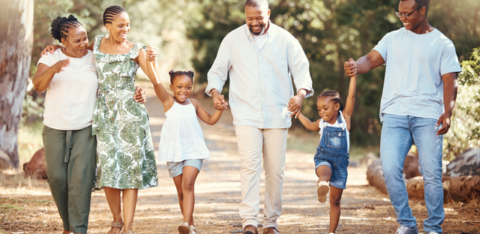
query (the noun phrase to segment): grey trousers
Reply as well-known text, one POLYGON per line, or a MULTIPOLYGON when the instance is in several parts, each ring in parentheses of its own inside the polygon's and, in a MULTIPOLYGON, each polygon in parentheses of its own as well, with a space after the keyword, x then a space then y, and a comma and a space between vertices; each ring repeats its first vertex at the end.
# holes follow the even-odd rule
POLYGON ((63 222, 64 230, 69 230, 74 233, 87 233, 89 213, 90 211, 91 195, 93 184, 95 171, 96 151, 96 137, 92 135, 92 130, 91 126, 80 130, 57 130, 44 126, 42 135, 44 144, 47 169, 48 182, 53 197, 63 222))

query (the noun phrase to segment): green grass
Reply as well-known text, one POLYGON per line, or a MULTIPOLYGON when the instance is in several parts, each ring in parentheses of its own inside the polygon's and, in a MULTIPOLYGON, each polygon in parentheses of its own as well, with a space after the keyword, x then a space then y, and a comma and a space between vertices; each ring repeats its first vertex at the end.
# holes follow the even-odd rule
MULTIPOLYGON (((19 129, 18 138, 19 159, 21 163, 28 162, 36 151, 37 151, 43 147, 42 132, 43 128, 43 124, 41 120, 36 121, 27 125, 22 124, 19 129)), ((22 167, 22 165, 19 166, 22 167)))
POLYGON ((10 198, 0 197, 0 214, 11 213, 9 212, 16 211, 20 211, 24 209, 22 206, 25 205, 33 204, 38 205, 42 205, 51 203, 53 201, 47 200, 38 200, 16 199, 10 198))

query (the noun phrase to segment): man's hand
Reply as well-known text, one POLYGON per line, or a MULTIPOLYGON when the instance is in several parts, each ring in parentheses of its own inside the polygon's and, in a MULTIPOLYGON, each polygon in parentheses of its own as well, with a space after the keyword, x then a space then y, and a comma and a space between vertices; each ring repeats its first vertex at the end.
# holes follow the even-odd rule
POLYGON ((135 101, 143 104, 146 103, 146 93, 144 89, 140 87, 136 86, 135 90, 135 94, 134 94, 133 98, 135 101))
POLYGON ((442 128, 441 128, 437 131, 437 135, 442 135, 447 133, 450 127, 451 121, 451 113, 446 113, 442 114, 437 122, 436 127, 440 126, 440 124, 443 124, 442 128))
POLYGON ((222 111, 228 108, 228 101, 227 103, 224 99, 224 95, 220 95, 218 96, 216 97, 218 98, 214 98, 214 107, 216 110, 220 110, 222 111))
POLYGON ((287 105, 289 111, 293 112, 292 113, 290 116, 290 117, 295 116, 295 118, 298 118, 298 116, 300 113, 302 106, 304 98, 305 98, 306 92, 304 89, 299 90, 299 91, 296 96, 292 97, 287 105))
POLYGON ((345 62, 344 65, 344 69, 346 74, 350 77, 352 77, 356 75, 357 73, 357 66, 355 60, 354 61, 351 57, 349 60, 350 61, 345 62))

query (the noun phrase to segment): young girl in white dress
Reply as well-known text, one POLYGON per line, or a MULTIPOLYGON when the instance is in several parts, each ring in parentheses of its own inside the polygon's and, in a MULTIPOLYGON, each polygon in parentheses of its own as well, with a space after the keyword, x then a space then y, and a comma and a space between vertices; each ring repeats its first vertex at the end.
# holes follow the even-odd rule
POLYGON ((162 129, 159 150, 159 162, 167 162, 167 167, 170 175, 173 179, 177 190, 180 208, 184 218, 183 223, 178 228, 179 234, 198 234, 194 225, 193 214, 195 201, 194 192, 194 187, 195 181, 201 169, 203 161, 210 157, 209 151, 205 143, 203 133, 199 123, 197 117, 209 125, 215 124, 220 119, 222 112, 227 108, 228 103, 221 104, 220 102, 215 104, 216 111, 211 115, 203 108, 199 101, 192 99, 188 99, 192 89, 194 73, 191 71, 169 71, 171 82, 170 88, 173 92, 173 96, 169 94, 161 84, 154 85, 156 94, 163 104, 166 116, 167 117, 162 129))

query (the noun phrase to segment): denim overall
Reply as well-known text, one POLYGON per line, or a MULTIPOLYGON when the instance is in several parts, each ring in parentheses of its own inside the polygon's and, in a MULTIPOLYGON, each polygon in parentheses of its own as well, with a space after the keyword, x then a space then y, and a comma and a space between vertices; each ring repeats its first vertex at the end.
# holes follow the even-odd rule
MULTIPOLYGON (((315 171, 320 165, 325 165, 330 167, 332 171, 330 182, 330 185, 340 189, 345 189, 348 174, 347 167, 349 163, 349 159, 346 124, 342 119, 342 114, 341 111, 336 119, 341 127, 323 126, 323 133, 319 145, 317 148, 317 152, 314 157, 315 167, 315 171)), ((320 124, 324 124, 323 119, 320 124)))

